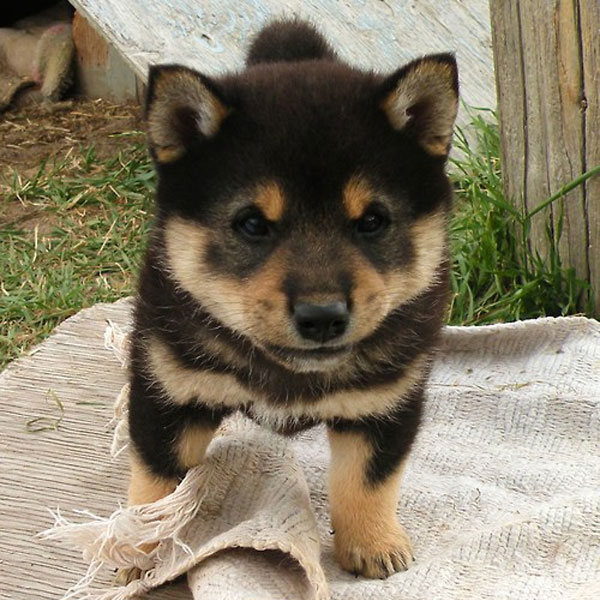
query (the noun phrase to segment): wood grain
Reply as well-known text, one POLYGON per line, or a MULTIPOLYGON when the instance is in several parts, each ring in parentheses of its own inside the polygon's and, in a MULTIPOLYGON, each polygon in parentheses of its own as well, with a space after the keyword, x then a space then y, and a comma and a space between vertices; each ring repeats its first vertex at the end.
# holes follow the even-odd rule
POLYGON ((88 22, 80 13, 76 12, 73 19, 73 40, 76 48, 77 92, 91 98, 103 98, 116 102, 125 102, 138 100, 143 96, 140 92, 136 76, 114 47, 109 44, 88 22))
MULTIPOLYGON (((589 169, 600 164, 600 3, 589 0, 579 0, 579 20, 581 29, 584 94, 582 101, 583 118, 585 125, 585 168, 589 169)), ((585 188, 585 208, 588 221, 587 234, 589 269, 589 280, 595 293, 595 315, 600 317, 600 175, 587 182, 585 188)))
POLYGON ((524 66, 521 59, 522 51, 520 16, 517 3, 491 0, 491 11, 492 36, 494 55, 496 85, 498 100, 499 124, 502 143, 502 166, 506 195, 511 198, 519 210, 525 209, 526 186, 527 142, 524 66), (507 27, 506 23, 511 23, 513 27, 507 27))
MULTIPOLYGON (((166 2, 139 0, 71 0, 73 4, 123 56, 142 80, 146 80, 148 66, 155 63, 178 62, 202 71, 210 75, 241 67, 252 36, 267 22, 281 16, 300 16, 314 22, 327 36, 342 57, 354 65, 379 71, 393 71, 412 58, 426 53, 454 51, 457 55, 461 76, 462 99, 469 105, 491 107, 495 105, 495 99, 488 5, 487 0, 451 0, 410 2, 403 0, 308 0, 304 1, 246 0, 227 2, 220 0, 172 0, 166 2)), ((459 123, 469 122, 468 116, 464 110, 459 114, 459 123)))
MULTIPOLYGON (((516 206, 531 211, 577 176, 600 163, 598 135, 600 124, 598 113, 600 23, 598 3, 587 0, 491 0, 490 4, 498 97, 505 190, 516 206), (592 98, 593 109, 585 96, 589 94, 592 98)), ((574 268, 577 276, 589 282, 600 296, 600 204, 597 176, 585 186, 580 186, 533 217, 529 242, 531 251, 549 260, 551 239, 558 239, 558 250, 563 265, 574 268)), ((596 298, 595 311, 600 315, 600 299, 596 298)))

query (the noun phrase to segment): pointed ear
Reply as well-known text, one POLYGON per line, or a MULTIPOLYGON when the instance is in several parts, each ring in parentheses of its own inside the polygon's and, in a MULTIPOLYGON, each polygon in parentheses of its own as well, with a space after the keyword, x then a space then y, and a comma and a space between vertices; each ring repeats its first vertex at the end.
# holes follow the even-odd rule
POLYGON ((150 147, 153 156, 158 163, 170 163, 183 156, 189 147, 200 140, 210 138, 216 135, 229 110, 217 91, 216 85, 207 77, 191 69, 176 64, 150 67, 146 105, 146 114, 150 147))
POLYGON ((450 54, 438 54, 423 57, 408 64, 388 78, 383 85, 381 106, 394 129, 402 130, 416 139, 419 144, 430 154, 436 156, 446 156, 450 148, 454 123, 456 118, 458 107, 458 71, 454 56, 450 54))

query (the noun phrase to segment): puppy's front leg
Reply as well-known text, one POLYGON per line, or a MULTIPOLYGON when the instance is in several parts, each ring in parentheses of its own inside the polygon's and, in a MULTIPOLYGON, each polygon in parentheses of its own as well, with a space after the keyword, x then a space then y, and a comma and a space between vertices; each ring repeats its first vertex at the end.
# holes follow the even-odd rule
MULTIPOLYGON (((169 472, 165 474, 158 474, 133 450, 130 458, 131 474, 128 496, 128 506, 155 502, 171 493, 176 487, 179 481, 179 477, 175 477, 169 472)), ((182 474, 189 469, 200 464, 204 458, 206 450, 214 434, 215 428, 212 423, 186 424, 177 434, 172 448, 165 449, 165 453, 170 452, 173 465, 172 469, 182 474)))
MULTIPOLYGON (((131 473, 128 497, 128 505, 131 506, 151 503, 161 499, 173 492, 179 482, 178 478, 154 473, 149 465, 144 462, 134 449, 130 457, 131 473)), ((180 432, 173 449, 173 459, 181 470, 186 470, 201 463, 214 433, 214 427, 204 424, 187 427, 180 432)), ((120 585, 124 585, 141 576, 141 570, 136 567, 119 569, 115 581, 120 585)), ((149 543, 138 546, 142 551, 149 553, 156 547, 158 543, 149 543)))
POLYGON ((160 499, 172 492, 187 470, 201 463, 215 431, 229 410, 224 408, 213 408, 191 399, 187 404, 176 403, 158 386, 144 376, 135 373, 131 382, 129 402, 129 430, 131 441, 131 478, 129 490, 129 505, 150 503, 160 499))
MULTIPOLYGON (((173 491, 187 470, 201 463, 216 429, 228 411, 224 409, 214 409, 195 403, 180 405, 170 404, 164 394, 154 386, 149 385, 140 377, 134 377, 131 386, 129 408, 129 427, 132 445, 130 458, 131 474, 128 496, 128 506, 152 503, 163 498, 173 491)), ((134 568, 120 570, 117 576, 117 583, 124 584, 140 576, 140 569, 134 568)), ((154 542, 140 547, 144 552, 150 552, 157 546, 154 542)))
POLYGON ((332 525, 335 532, 335 550, 338 561, 345 570, 373 578, 384 578, 398 571, 405 570, 413 559, 412 547, 408 537, 396 518, 396 510, 399 486, 404 464, 418 425, 420 412, 420 397, 410 405, 385 418, 370 418, 359 421, 336 420, 329 424, 329 436, 331 451, 330 480, 330 505, 332 525))

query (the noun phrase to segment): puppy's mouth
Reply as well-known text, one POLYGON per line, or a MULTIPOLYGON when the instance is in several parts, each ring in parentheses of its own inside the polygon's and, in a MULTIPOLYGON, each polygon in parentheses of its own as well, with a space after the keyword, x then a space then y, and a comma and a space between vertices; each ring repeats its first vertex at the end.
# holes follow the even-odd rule
POLYGON ((264 347, 267 353, 278 362, 291 369, 298 372, 323 371, 328 371, 333 369, 339 365, 351 355, 351 345, 331 346, 323 346, 309 349, 286 347, 269 344, 264 347))

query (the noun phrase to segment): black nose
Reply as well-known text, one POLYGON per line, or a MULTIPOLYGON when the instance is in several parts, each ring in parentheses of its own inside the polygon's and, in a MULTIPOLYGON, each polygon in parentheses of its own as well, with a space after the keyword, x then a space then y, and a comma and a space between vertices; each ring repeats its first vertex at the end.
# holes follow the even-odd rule
POLYGON ((348 307, 346 302, 337 301, 329 304, 314 304, 299 302, 294 305, 293 312, 296 327, 298 331, 303 338, 323 343, 341 336, 346 330, 349 319, 348 307))

